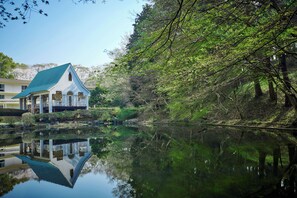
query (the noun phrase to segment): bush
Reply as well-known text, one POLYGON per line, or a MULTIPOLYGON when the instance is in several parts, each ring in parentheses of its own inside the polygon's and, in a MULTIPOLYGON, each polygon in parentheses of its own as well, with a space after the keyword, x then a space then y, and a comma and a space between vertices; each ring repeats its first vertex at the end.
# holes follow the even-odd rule
POLYGON ((24 126, 31 126, 35 124, 35 116, 31 113, 26 113, 22 114, 22 122, 24 126))
POLYGON ((138 110, 135 108, 126 108, 124 109, 120 109, 122 110, 118 113, 117 118, 121 121, 122 121, 135 118, 138 116, 138 110))
POLYGON ((2 123, 6 123, 10 125, 10 126, 14 126, 16 122, 18 122, 20 117, 8 116, 2 116, 4 117, 0 117, 0 122, 2 123))
POLYGON ((105 121, 109 121, 112 120, 112 116, 109 112, 105 111, 102 113, 101 120, 105 121))
POLYGON ((98 110, 91 110, 90 112, 93 119, 97 119, 101 118, 102 114, 103 113, 98 110))

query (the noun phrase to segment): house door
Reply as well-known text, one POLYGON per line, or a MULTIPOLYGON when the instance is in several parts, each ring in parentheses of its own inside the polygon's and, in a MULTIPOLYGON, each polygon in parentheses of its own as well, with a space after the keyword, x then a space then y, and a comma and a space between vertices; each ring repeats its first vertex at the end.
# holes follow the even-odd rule
POLYGON ((69 94, 68 99, 69 103, 68 106, 72 106, 72 96, 70 95, 69 94))
POLYGON ((68 106, 73 106, 73 101, 72 103, 73 97, 73 92, 69 91, 67 94, 68 100, 68 106))

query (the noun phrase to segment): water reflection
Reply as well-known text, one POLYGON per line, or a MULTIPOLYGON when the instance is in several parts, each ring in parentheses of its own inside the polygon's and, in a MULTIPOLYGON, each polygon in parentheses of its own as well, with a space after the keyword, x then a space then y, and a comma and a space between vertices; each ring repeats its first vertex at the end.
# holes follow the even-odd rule
POLYGON ((40 140, 37 142, 33 139, 31 143, 20 143, 20 155, 15 155, 24 162, 27 163, 37 176, 39 180, 43 180, 72 188, 74 185, 86 161, 90 158, 91 154, 91 150, 89 144, 89 139, 59 140, 48 139, 50 140, 40 140))
MULTIPOLYGON (((297 154, 296 139, 292 134, 283 132, 252 131, 215 128, 201 128, 179 127, 134 129, 121 127, 115 128, 95 128, 88 130, 84 133, 76 131, 61 131, 45 133, 41 136, 37 133, 24 134, 21 139, 17 138, 11 138, 20 141, 17 148, 14 143, 10 150, 17 151, 14 156, 21 160, 20 165, 29 167, 36 174, 27 173, 25 177, 17 178, 26 178, 21 185, 19 180, 12 182, 16 187, 7 197, 25 192, 18 189, 33 179, 58 184, 62 187, 66 186, 71 188, 63 188, 63 193, 46 195, 47 196, 81 197, 82 192, 90 197, 100 196, 105 197, 252 197, 276 197, 296 196, 295 190, 290 188, 297 181, 285 177, 291 169, 287 168, 289 164, 296 164, 297 154), (94 180, 99 178, 104 182, 99 185, 94 180)), ((18 174, 13 170, 6 169, 9 174, 2 174, 1 177, 10 177, 10 180, 16 179, 18 174)), ((5 159, 12 157, 11 152, 5 159)), ((9 148, 7 143, 5 148, 8 152, 9 148)), ((7 136, 1 140, 8 140, 7 136)), ((43 189, 50 188, 44 185, 43 189)), ((25 190, 30 191, 29 186, 25 190)))

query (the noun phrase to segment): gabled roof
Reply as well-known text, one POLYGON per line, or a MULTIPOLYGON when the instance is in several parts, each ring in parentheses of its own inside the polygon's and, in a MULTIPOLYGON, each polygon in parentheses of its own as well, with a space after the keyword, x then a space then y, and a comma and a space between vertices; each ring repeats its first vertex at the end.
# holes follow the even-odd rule
POLYGON ((15 156, 17 157, 28 164, 30 167, 38 177, 41 180, 47 181, 53 183, 65 186, 71 188, 73 188, 73 184, 70 183, 61 172, 59 169, 50 163, 39 161, 33 160, 30 158, 26 156, 18 155, 15 156))
POLYGON ((38 72, 37 74, 27 88, 22 92, 13 97, 13 99, 26 97, 32 93, 47 91, 55 85, 56 85, 66 70, 71 64, 72 63, 69 63, 38 72))
POLYGON ((75 166, 74 174, 73 177, 68 180, 63 174, 59 168, 50 162, 45 162, 32 159, 30 157, 22 155, 15 155, 24 162, 27 163, 34 172, 38 177, 41 180, 47 181, 53 183, 71 188, 73 188, 76 181, 77 180, 84 165, 92 155, 91 153, 85 153, 85 154, 79 161, 75 166))

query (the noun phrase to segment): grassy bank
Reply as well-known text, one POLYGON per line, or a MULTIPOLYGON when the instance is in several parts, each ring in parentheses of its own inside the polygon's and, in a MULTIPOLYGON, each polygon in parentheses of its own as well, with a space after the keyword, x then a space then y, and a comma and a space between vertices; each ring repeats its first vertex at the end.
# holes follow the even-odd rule
POLYGON ((44 125, 45 127, 49 124, 53 124, 62 127, 70 128, 75 127, 79 125, 84 125, 92 123, 101 124, 116 124, 121 123, 126 120, 136 118, 138 114, 138 110, 135 108, 99 108, 97 109, 83 110, 71 111, 57 112, 51 113, 37 114, 25 113, 20 117, 4 116, 0 117, 0 128, 13 128, 41 126, 44 125))
MULTIPOLYGON (((254 88, 254 82, 247 82, 243 83, 236 88, 227 88, 216 93, 210 93, 204 101, 198 102, 192 100, 190 101, 171 102, 166 108, 153 111, 148 108, 142 111, 139 117, 140 121, 144 121, 150 124, 175 123, 188 123, 192 124, 203 123, 220 125, 262 127, 287 128, 297 128, 297 114, 293 107, 289 108, 284 106, 285 101, 285 96, 279 89, 275 88, 277 95, 277 100, 271 101, 269 97, 269 90, 267 79, 262 79, 260 82, 263 93, 263 95, 259 97, 255 97, 254 88), (195 108, 188 105, 192 102, 199 103, 195 108)), ((297 73, 295 72, 290 76, 293 82, 297 77, 297 73)))

